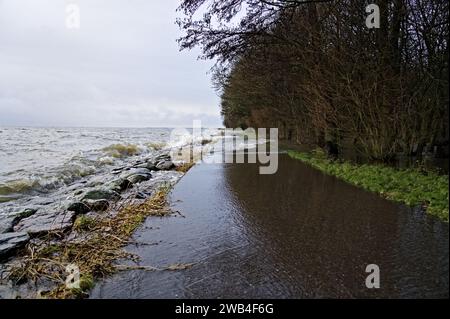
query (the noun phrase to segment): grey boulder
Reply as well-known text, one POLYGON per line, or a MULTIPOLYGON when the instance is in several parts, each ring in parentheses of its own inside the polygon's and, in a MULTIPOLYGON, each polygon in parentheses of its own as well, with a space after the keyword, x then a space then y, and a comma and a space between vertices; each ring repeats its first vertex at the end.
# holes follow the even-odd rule
POLYGON ((19 232, 25 232, 32 236, 36 236, 44 234, 51 232, 56 232, 63 231, 71 227, 72 227, 74 219, 77 214, 74 212, 68 211, 64 213, 48 213, 38 214, 22 220, 14 227, 14 231, 19 232))
POLYGON ((102 199, 97 200, 89 199, 84 199, 83 201, 75 202, 69 205, 67 209, 68 211, 73 212, 77 215, 84 214, 85 214, 92 211, 98 212, 99 211, 104 211, 108 209, 109 208, 109 204, 108 200, 102 199))
POLYGON ((154 159, 155 162, 166 161, 171 161, 171 156, 168 154, 163 154, 156 156, 154 159))
POLYGON ((128 179, 128 177, 136 174, 147 175, 151 175, 151 171, 149 169, 145 168, 134 168, 125 173, 120 177, 127 179, 128 179))
POLYGON ((161 161, 156 164, 156 168, 159 170, 170 170, 175 167, 172 161, 168 160, 169 161, 161 161))
POLYGON ((120 195, 116 192, 112 190, 104 189, 95 189, 89 191, 82 197, 82 201, 85 200, 98 200, 102 199, 111 200, 116 200, 120 198, 120 195))
POLYGON ((29 240, 30 239, 28 234, 23 232, 17 233, 18 232, 14 233, 10 233, 0 234, 0 259, 6 258, 8 257, 18 249, 24 246, 29 240))
POLYGON ((22 219, 27 218, 33 215, 37 212, 37 209, 33 208, 27 208, 23 210, 16 215, 16 220, 17 222, 21 220, 22 219))
POLYGON ((119 179, 113 181, 108 184, 109 188, 118 192, 124 191, 132 187, 132 185, 128 180, 123 178, 119 178, 119 179))
POLYGON ((13 229, 13 227, 23 219, 27 218, 33 215, 37 212, 37 209, 29 208, 27 208, 18 213, 15 213, 8 216, 0 216, 0 234, 5 233, 11 232, 13 229))
POLYGON ((147 169, 151 171, 157 170, 155 163, 149 161, 149 162, 144 163, 140 164, 134 166, 134 168, 142 168, 147 169))
POLYGON ((149 180, 152 177, 151 174, 134 174, 130 176, 127 179, 130 183, 135 184, 141 183, 141 182, 149 180))
POLYGON ((123 167, 114 168, 111 173, 115 175, 118 174, 120 174, 126 167, 123 166, 123 167))
POLYGON ((89 212, 90 211, 90 207, 84 203, 82 202, 74 202, 69 205, 67 209, 69 211, 74 212, 77 214, 85 214, 89 212))
POLYGON ((106 211, 109 207, 109 203, 107 200, 101 199, 99 200, 84 200, 83 203, 85 205, 89 208, 90 211, 100 212, 102 211, 106 211))
POLYGON ((15 217, 13 216, 0 216, 0 234, 7 233, 11 231, 12 231, 14 224, 15 217))

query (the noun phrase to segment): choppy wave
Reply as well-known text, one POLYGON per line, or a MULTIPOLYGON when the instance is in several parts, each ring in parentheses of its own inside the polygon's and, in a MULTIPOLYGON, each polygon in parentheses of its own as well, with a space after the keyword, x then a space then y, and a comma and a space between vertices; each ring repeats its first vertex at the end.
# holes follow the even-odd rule
POLYGON ((103 156, 105 157, 100 157, 98 160, 98 164, 103 165, 113 165, 115 162, 115 158, 111 156, 103 156))
POLYGON ((190 145, 198 146, 204 145, 209 143, 214 140, 217 135, 219 134, 219 130, 207 130, 201 133, 203 134, 195 135, 189 134, 181 130, 179 134, 174 134, 171 141, 167 144, 169 148, 178 148, 190 145))
POLYGON ((70 165, 65 165, 60 169, 54 172, 50 172, 43 176, 33 176, 25 178, 6 181, 7 182, 0 183, 0 195, 7 195, 4 201, 7 201, 11 196, 9 195, 20 194, 24 194, 36 192, 47 192, 55 189, 61 186, 65 186, 70 184, 81 178, 94 174, 97 169, 93 166, 86 166, 78 164, 68 164, 70 165))
POLYGON ((38 172, 28 172, 23 169, 19 169, 13 172, 9 172, 4 176, 17 175, 21 175, 26 177, 7 180, 0 183, 0 202, 5 202, 16 199, 18 195, 38 193, 45 193, 63 186, 69 185, 80 179, 97 173, 104 165, 114 165, 117 160, 137 155, 142 153, 142 149, 136 145, 132 144, 113 144, 99 151, 83 152, 72 157, 65 163, 58 167, 38 172))
POLYGON ((62 167, 64 168, 59 171, 58 171, 55 177, 57 181, 61 181, 65 183, 66 184, 72 183, 74 181, 79 178, 88 176, 93 174, 97 171, 95 166, 90 166, 79 164, 69 164, 62 167))
POLYGON ((137 155, 141 153, 143 151, 137 145, 133 144, 114 144, 109 146, 102 149, 102 151, 106 152, 109 155, 115 158, 122 158, 137 155))
POLYGON ((19 197, 15 196, 1 196, 0 194, 0 203, 4 203, 15 200, 19 197))
POLYGON ((28 191, 39 186, 39 181, 35 180, 27 179, 21 179, 19 180, 15 180, 9 181, 5 183, 0 184, 0 195, 8 195, 18 193, 23 193, 28 191))
POLYGON ((163 142, 148 142, 150 143, 146 143, 146 146, 152 150, 159 151, 167 147, 167 143, 163 142))

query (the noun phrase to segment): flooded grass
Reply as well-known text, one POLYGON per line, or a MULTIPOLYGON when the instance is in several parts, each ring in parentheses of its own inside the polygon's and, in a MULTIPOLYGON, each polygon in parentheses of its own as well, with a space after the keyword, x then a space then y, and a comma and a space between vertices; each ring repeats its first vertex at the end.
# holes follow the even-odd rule
POLYGON ((96 224, 96 220, 94 218, 87 216, 83 215, 78 217, 77 218, 74 223, 73 228, 75 230, 79 232, 88 231, 95 229, 96 224))
POLYGON ((414 169, 398 169, 378 164, 366 164, 360 165, 344 161, 332 160, 326 157, 322 151, 317 150, 309 153, 293 151, 288 152, 289 156, 299 160, 327 174, 334 176, 351 184, 381 195, 387 199, 403 203, 411 207, 422 206, 428 213, 448 222, 449 218, 449 179, 448 175, 439 175, 433 172, 414 169))

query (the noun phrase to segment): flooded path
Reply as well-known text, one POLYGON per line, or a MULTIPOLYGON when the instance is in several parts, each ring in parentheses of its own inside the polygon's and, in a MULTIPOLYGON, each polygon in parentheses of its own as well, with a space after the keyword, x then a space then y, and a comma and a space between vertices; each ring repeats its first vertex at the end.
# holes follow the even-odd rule
POLYGON ((448 225, 354 187, 312 169, 282 154, 278 173, 272 176, 258 174, 258 166, 249 164, 234 164, 196 165, 175 187, 171 196, 173 208, 183 214, 168 218, 149 218, 142 229, 136 233, 134 240, 147 245, 131 245, 128 250, 141 256, 140 265, 162 268, 175 264, 195 263, 191 269, 177 271, 154 271, 136 270, 121 272, 97 285, 90 296, 96 298, 376 298, 449 297, 449 248, 448 225), (377 264, 381 271, 381 289, 368 290, 365 285, 367 264, 377 264))

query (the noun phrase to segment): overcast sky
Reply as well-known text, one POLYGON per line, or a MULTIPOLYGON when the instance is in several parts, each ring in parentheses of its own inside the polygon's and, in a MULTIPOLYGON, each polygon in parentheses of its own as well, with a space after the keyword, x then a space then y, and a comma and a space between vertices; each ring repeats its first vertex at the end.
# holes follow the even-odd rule
POLYGON ((181 34, 175 24, 177 0, 0 0, 0 126, 109 126, 132 127, 165 126, 192 126, 192 119, 201 119, 204 126, 221 126, 219 99, 211 86, 209 70, 213 62, 197 60, 198 51, 178 51, 176 40, 181 34), (72 3, 77 4, 80 10, 80 29, 66 28, 67 5, 72 3))

